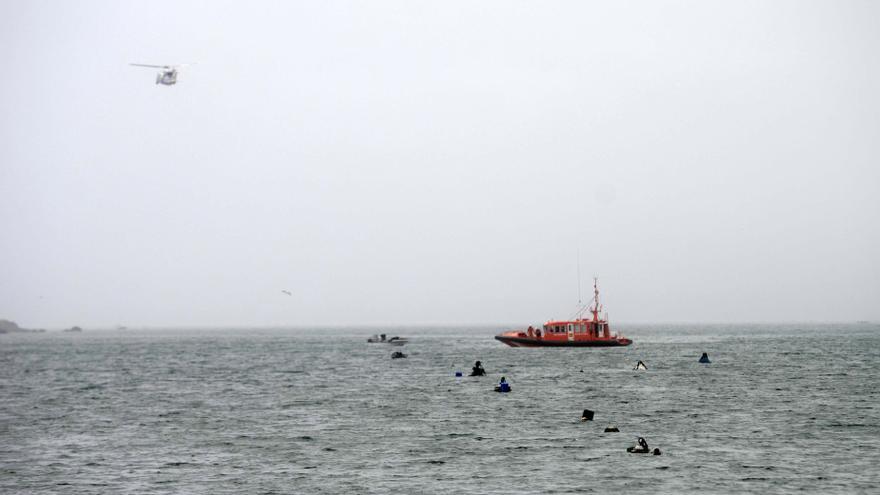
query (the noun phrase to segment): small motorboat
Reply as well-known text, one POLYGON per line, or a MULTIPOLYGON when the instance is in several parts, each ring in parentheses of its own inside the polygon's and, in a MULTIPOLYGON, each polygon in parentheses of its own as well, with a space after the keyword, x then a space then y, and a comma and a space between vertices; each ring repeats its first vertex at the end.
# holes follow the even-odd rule
POLYGON ((396 336, 390 338, 386 338, 386 334, 382 334, 378 335, 374 335, 366 340, 369 343, 380 343, 401 346, 409 342, 407 339, 396 336))

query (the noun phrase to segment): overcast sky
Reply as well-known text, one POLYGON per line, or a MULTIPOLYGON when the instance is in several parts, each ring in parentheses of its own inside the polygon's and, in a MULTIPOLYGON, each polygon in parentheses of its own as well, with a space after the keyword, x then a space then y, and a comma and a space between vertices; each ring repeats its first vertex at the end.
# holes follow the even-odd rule
POLYGON ((0 316, 26 327, 464 323, 534 323, 571 316, 578 301, 578 256, 586 299, 595 273, 612 322, 880 320, 880 1, 519 2, 331 2, 13 1, 0 2, 0 263, 0 316), (175 86, 156 86, 155 71, 128 63, 190 63, 175 86))

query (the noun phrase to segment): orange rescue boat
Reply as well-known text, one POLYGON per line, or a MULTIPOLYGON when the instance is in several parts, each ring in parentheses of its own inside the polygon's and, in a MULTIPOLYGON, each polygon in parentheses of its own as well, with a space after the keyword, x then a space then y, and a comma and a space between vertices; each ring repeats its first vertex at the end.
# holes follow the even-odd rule
POLYGON ((620 334, 612 334, 606 315, 600 319, 599 314, 602 308, 599 303, 599 293, 596 279, 594 279, 594 296, 592 306, 582 308, 573 320, 547 321, 542 328, 529 327, 525 330, 507 331, 494 338, 512 347, 603 347, 626 346, 632 344, 632 340, 624 337, 620 334), (592 318, 583 318, 584 314, 588 309, 592 318))

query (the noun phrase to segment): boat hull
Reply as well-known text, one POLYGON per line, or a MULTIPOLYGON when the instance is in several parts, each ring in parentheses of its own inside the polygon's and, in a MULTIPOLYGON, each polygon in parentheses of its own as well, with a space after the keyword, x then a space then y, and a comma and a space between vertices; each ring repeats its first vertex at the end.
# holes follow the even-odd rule
POLYGON ((614 347, 627 346, 632 344, 632 340, 625 338, 620 338, 573 340, 560 340, 531 337, 525 337, 502 335, 496 335, 495 339, 512 347, 614 347))

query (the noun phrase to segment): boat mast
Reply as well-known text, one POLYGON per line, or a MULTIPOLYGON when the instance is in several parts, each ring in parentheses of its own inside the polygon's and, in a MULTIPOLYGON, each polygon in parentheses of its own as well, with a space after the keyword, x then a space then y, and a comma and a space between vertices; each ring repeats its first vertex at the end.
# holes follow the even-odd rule
POLYGON ((582 302, 581 281, 581 274, 579 256, 579 248, 577 251, 577 266, 578 288, 578 306, 581 306, 582 302))
POLYGON ((597 286, 597 277, 594 277, 594 305, 591 311, 593 315, 593 321, 598 323, 599 301, 599 292, 597 286))

